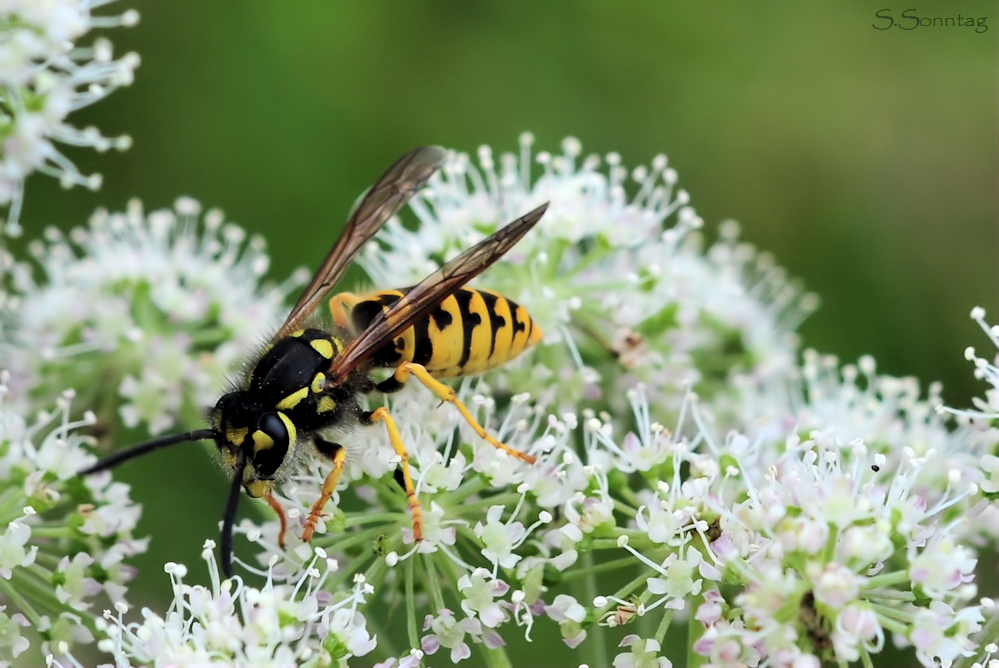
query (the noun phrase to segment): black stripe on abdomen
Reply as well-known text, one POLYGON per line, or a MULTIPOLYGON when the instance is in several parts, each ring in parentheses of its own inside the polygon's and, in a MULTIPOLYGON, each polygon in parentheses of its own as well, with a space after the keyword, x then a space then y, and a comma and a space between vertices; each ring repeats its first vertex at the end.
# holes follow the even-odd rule
POLYGON ((471 351, 473 330, 477 326, 481 324, 481 316, 477 313, 473 314, 470 310, 470 303, 473 297, 473 292, 468 289, 460 289, 453 294, 458 305, 461 321, 463 325, 462 350, 462 354, 458 363, 458 367, 463 367, 467 364, 471 351))

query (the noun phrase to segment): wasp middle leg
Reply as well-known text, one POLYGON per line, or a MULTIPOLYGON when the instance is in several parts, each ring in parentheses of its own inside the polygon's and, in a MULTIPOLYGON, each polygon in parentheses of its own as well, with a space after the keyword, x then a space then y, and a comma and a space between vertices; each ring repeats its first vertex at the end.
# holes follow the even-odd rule
POLYGON ((346 457, 346 450, 342 445, 317 437, 313 440, 318 451, 332 461, 333 468, 327 476, 322 487, 321 495, 313 505, 306 520, 301 539, 305 542, 310 542, 322 513, 323 508, 335 492, 344 468, 346 457))

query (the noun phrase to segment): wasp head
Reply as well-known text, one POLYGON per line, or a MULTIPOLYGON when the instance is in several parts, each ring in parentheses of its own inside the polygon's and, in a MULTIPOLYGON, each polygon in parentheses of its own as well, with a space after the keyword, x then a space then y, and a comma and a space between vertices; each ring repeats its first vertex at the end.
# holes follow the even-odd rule
POLYGON ((212 412, 212 421, 216 436, 216 443, 226 464, 234 473, 237 469, 237 455, 241 450, 248 464, 243 470, 241 483, 248 495, 254 498, 265 496, 273 489, 273 482, 287 459, 296 435, 295 425, 282 410, 260 405, 249 392, 239 390, 228 393, 221 398, 212 412))

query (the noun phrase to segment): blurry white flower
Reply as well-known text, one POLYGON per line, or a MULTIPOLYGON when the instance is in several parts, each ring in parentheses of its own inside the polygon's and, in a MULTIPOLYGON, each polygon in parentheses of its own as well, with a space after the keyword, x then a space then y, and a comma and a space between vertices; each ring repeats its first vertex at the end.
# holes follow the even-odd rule
POLYGON ((83 185, 95 190, 101 183, 100 175, 84 176, 55 144, 91 147, 102 153, 110 148, 127 149, 131 142, 130 137, 106 138, 94 127, 79 129, 67 124, 66 117, 72 112, 102 99, 117 88, 131 84, 140 57, 132 52, 114 60, 111 43, 105 38, 97 38, 87 47, 78 43, 91 29, 134 25, 138 20, 138 11, 130 9, 117 16, 95 16, 91 11, 114 0, 9 0, 0 5, 0 162, 0 206, 9 205, 6 234, 20 234, 19 218, 25 178, 35 171, 58 178, 63 186, 83 185))
POLYGON ((38 664, 47 653, 65 654, 77 643, 92 642, 95 625, 90 614, 95 601, 122 601, 126 583, 135 575, 124 559, 146 550, 148 540, 136 540, 132 534, 138 518, 138 508, 128 500, 128 486, 113 482, 108 475, 78 480, 76 470, 97 461, 83 446, 91 441, 77 432, 95 421, 91 413, 78 422, 69 420, 71 391, 58 399, 54 411, 42 412, 29 422, 8 401, 7 372, 0 373, 0 482, 4 502, 0 506, 0 664, 17 657, 34 645, 33 661, 38 664), (44 639, 38 646, 38 631, 44 639))
POLYGON ((97 212, 86 227, 73 229, 67 237, 55 229, 46 230, 46 240, 30 244, 36 263, 17 263, 9 268, 13 286, 3 305, 0 357, 12 372, 10 388, 17 406, 28 407, 49 399, 60 383, 80 388, 79 404, 103 411, 97 416, 106 432, 120 422, 130 428, 143 424, 152 433, 161 433, 179 422, 201 421, 204 407, 216 403, 225 378, 284 312, 283 299, 302 279, 297 276, 276 287, 259 286, 269 262, 259 238, 246 239, 246 233, 213 209, 202 215, 199 203, 182 197, 173 209, 145 213, 135 200, 124 213, 97 212))

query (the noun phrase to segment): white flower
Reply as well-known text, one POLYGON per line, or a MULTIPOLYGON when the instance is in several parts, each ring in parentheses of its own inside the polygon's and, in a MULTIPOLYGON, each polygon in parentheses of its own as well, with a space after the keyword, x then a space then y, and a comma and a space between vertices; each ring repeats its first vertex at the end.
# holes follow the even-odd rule
POLYGON ((505 569, 513 568, 521 558, 512 552, 513 548, 519 545, 526 533, 524 525, 518 521, 511 520, 506 523, 499 521, 506 507, 498 505, 489 508, 486 517, 486 523, 477 523, 474 529, 476 536, 482 540, 483 544, 482 554, 493 563, 505 569))
POLYGON ((0 657, 16 658, 30 647, 30 641, 20 633, 22 628, 30 627, 30 623, 24 615, 19 613, 9 616, 5 612, 7 606, 0 606, 0 657))
POLYGON ((427 655, 434 655, 441 646, 450 650, 450 659, 454 664, 471 657, 471 649, 465 641, 466 634, 475 642, 487 642, 483 638, 483 633, 480 623, 472 617, 466 617, 460 621, 455 617, 453 612, 447 609, 441 609, 436 616, 432 615, 427 615, 424 621, 423 630, 433 632, 423 636, 421 643, 422 651, 427 655))
POLYGON ((478 569, 470 575, 464 575, 458 580, 457 587, 464 597, 460 605, 468 616, 477 615, 482 624, 490 629, 497 626, 507 618, 507 614, 501 605, 493 599, 504 596, 509 589, 509 585, 502 581, 494 578, 487 579, 490 575, 486 569, 478 569))
POLYGON ((147 542, 132 537, 139 511, 128 498, 128 485, 112 482, 107 475, 80 481, 75 471, 97 460, 83 446, 91 441, 77 432, 95 421, 91 413, 78 422, 69 420, 72 391, 63 393, 52 412, 40 412, 30 423, 8 402, 7 372, 0 373, 0 483, 6 499, 0 515, 0 580, 6 584, 0 593, 0 664, 27 651, 30 641, 17 630, 27 625, 46 633, 44 642, 32 652, 29 661, 39 663, 44 655, 65 644, 65 655, 75 644, 92 642, 93 623, 82 623, 96 598, 102 593, 115 602, 123 598, 125 584, 135 573, 122 560, 145 550, 147 542), (99 531, 92 523, 102 517, 99 531))
POLYGON ((101 627, 108 637, 98 643, 101 649, 114 655, 119 666, 154 662, 163 664, 208 663, 215 665, 254 664, 299 665, 308 660, 318 660, 323 665, 336 664, 353 656, 362 656, 374 648, 376 640, 367 633, 365 619, 358 609, 374 590, 362 578, 356 578, 352 588, 336 602, 319 602, 316 593, 336 565, 330 560, 322 558, 318 550, 300 580, 288 585, 275 584, 270 574, 261 589, 251 587, 238 580, 220 581, 218 566, 213 555, 214 543, 207 540, 202 556, 208 566, 210 586, 184 584, 187 568, 178 564, 167 564, 166 571, 171 578, 175 600, 163 617, 145 608, 142 623, 124 623, 125 606, 118 606, 117 616, 109 610, 101 627))
POLYGON ((110 426, 120 421, 130 428, 144 422, 152 433, 164 432, 178 422, 199 423, 205 406, 215 404, 225 377, 284 311, 283 300, 300 279, 295 278, 278 287, 257 287, 269 263, 261 240, 255 238, 244 244, 245 232, 225 220, 217 209, 200 216, 200 206, 191 199, 179 199, 174 210, 145 214, 137 201, 123 214, 95 213, 87 227, 74 229, 67 237, 52 228, 46 232, 46 241, 30 245, 45 280, 38 282, 29 263, 17 263, 12 269, 15 295, 4 302, 4 321, 15 322, 0 339, 0 357, 12 372, 10 386, 19 407, 53 394, 55 380, 79 388, 79 403, 104 409, 99 417, 110 426))
POLYGON ((114 60, 111 43, 106 38, 97 38, 89 47, 77 43, 90 29, 135 25, 139 15, 133 8, 118 16, 92 16, 91 11, 110 0, 9 0, 0 7, 0 95, 4 102, 4 130, 0 143, 0 205, 10 205, 7 233, 20 234, 18 220, 25 178, 35 171, 57 177, 64 186, 81 185, 96 189, 100 184, 100 175, 84 176, 56 146, 56 142, 70 145, 91 147, 102 152, 110 148, 125 149, 131 144, 127 136, 111 139, 104 137, 93 126, 80 130, 68 124, 65 118, 72 112, 102 99, 118 87, 131 84, 139 59, 134 52, 114 60))
POLYGON ((660 643, 654 639, 643 639, 636 635, 632 634, 624 637, 619 643, 618 647, 629 647, 629 652, 616 655, 613 661, 614 668, 672 668, 672 663, 668 658, 659 656, 661 649, 660 643))

